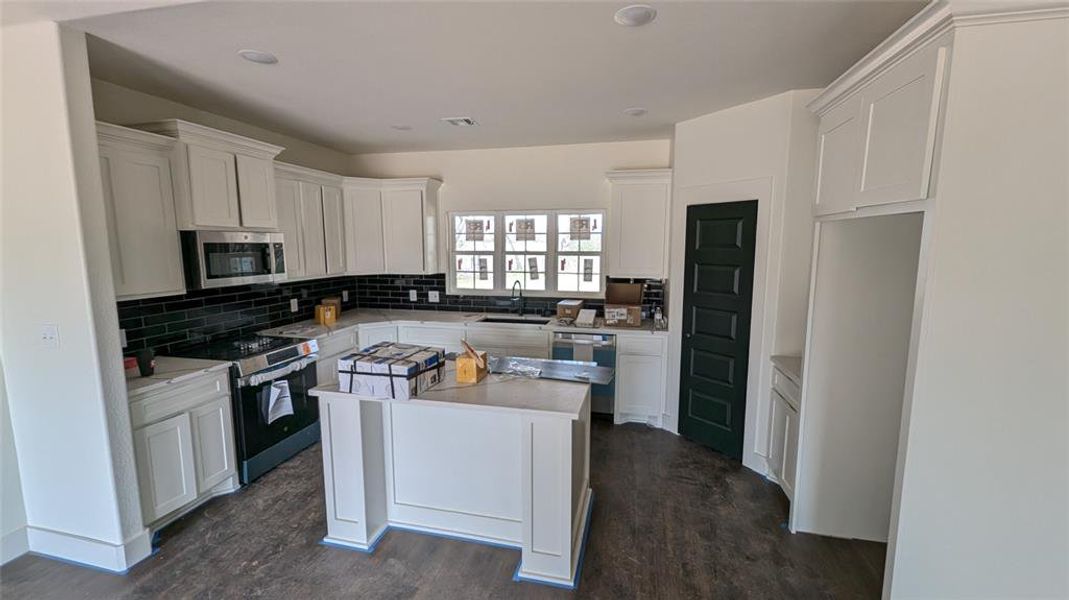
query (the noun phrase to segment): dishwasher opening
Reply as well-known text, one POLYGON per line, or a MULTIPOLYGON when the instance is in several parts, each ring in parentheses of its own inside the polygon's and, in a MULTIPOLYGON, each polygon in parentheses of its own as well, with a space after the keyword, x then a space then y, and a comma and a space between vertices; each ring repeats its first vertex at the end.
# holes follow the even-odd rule
MULTIPOLYGON (((552 358, 559 360, 575 360, 595 363, 599 366, 609 367, 615 369, 616 355, 616 336, 611 334, 556 332, 553 339, 552 358)), ((599 384, 591 384, 591 412, 604 415, 614 414, 615 377, 612 382, 603 385, 599 384)))

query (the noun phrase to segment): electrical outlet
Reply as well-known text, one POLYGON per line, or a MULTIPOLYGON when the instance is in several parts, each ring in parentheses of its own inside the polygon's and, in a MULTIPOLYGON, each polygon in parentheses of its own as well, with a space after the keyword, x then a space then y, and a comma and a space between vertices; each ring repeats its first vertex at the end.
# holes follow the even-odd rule
POLYGON ((128 342, 126 334, 125 329, 120 329, 119 332, 121 347, 126 349, 128 342))
POLYGON ((290 300, 290 310, 293 314, 294 313, 298 312, 299 308, 299 304, 297 299, 295 298, 290 300))
POLYGON ((418 294, 417 290, 409 290, 409 300, 412 302, 416 302, 418 299, 418 294))
POLYGON ((45 323, 41 325, 40 336, 42 346, 46 348, 60 348, 58 325, 45 323))
POLYGON ((349 294, 348 290, 343 290, 341 293, 342 301, 344 302, 348 302, 349 300, 349 294))
POLYGON ((428 292, 428 301, 432 303, 438 303, 440 300, 439 292, 436 290, 428 292))

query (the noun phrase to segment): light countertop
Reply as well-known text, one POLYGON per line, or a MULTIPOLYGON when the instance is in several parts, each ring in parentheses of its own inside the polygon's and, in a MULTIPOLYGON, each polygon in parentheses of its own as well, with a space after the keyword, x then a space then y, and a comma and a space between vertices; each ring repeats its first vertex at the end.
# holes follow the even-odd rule
POLYGON ((771 356, 771 361, 775 367, 779 369, 792 381, 797 385, 801 386, 801 377, 803 364, 801 356, 783 355, 771 356))
POLYGON ((514 315, 499 313, 408 310, 361 309, 349 309, 342 312, 336 323, 329 327, 317 324, 314 320, 308 320, 259 332, 261 335, 298 338, 320 338, 330 334, 362 325, 393 324, 413 323, 418 324, 450 324, 464 326, 519 328, 526 330, 560 331, 619 334, 635 334, 644 333, 656 335, 668 335, 666 330, 654 330, 651 322, 646 322, 641 328, 626 328, 608 327, 586 328, 558 324, 554 318, 547 324, 482 323, 483 319, 490 317, 510 317, 514 315))
POLYGON ((455 364, 451 361, 447 361, 441 382, 412 400, 401 400, 369 398, 339 391, 336 384, 322 385, 311 390, 313 397, 328 394, 368 401, 437 405, 447 404, 458 407, 498 411, 535 413, 545 416, 557 416, 572 419, 579 418, 589 392, 589 384, 500 374, 490 374, 477 384, 458 384, 455 380, 455 364))
POLYGON ((156 356, 156 368, 154 374, 146 377, 136 376, 126 378, 129 399, 133 399, 147 394, 171 384, 188 380, 207 373, 227 369, 232 364, 228 361, 160 356, 156 356))

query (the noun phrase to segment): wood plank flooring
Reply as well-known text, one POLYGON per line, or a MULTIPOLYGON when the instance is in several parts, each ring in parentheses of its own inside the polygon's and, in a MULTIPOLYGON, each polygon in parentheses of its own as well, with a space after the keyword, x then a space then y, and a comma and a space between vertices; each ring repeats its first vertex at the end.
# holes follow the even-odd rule
POLYGON ((163 531, 159 551, 121 576, 103 573, 35 556, 23 556, 0 568, 0 594, 4 599, 277 598, 423 598, 427 599, 528 598, 879 598, 885 548, 883 544, 790 534, 785 528, 788 502, 776 486, 720 455, 668 433, 635 425, 616 426, 595 420, 592 429, 591 472, 595 499, 589 544, 578 590, 573 592, 511 580, 520 552, 394 530, 388 532, 372 556, 319 545, 325 532, 320 450, 317 444, 238 493, 213 500, 163 531))

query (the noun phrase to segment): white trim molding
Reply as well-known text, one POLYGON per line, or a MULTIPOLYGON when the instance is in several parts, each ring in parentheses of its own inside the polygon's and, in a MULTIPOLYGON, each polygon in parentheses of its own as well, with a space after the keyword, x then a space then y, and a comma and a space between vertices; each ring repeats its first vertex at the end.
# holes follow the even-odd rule
POLYGON ((272 159, 286 148, 243 136, 178 119, 170 119, 161 121, 138 124, 133 126, 139 129, 176 138, 181 141, 228 151, 237 151, 251 156, 272 159))
POLYGON ((116 573, 124 573, 131 567, 151 554, 151 537, 148 529, 143 529, 137 534, 120 545, 63 532, 38 527, 28 526, 26 530, 29 551, 34 554, 116 573))
POLYGON ((3 535, 0 541, 0 564, 4 564, 28 552, 29 548, 28 534, 26 526, 22 526, 3 535))

